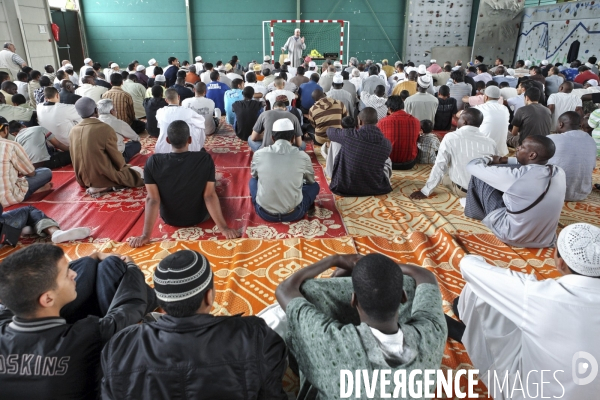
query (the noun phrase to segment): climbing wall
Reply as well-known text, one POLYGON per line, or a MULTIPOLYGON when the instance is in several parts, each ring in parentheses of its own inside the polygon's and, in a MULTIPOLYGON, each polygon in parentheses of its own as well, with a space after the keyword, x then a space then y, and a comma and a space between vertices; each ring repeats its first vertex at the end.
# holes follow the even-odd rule
POLYGON ((585 61, 592 56, 600 57, 600 1, 582 1, 531 8, 526 8, 522 20, 516 59, 531 60, 534 64, 546 59, 553 63, 558 62, 565 63, 571 44, 576 40, 580 41, 579 60, 585 61))
MULTIPOLYGON (((471 2, 461 2, 454 0, 409 0, 409 10, 406 40, 406 59, 418 64, 427 64, 431 58, 432 47, 444 47, 467 46, 471 14, 471 2)), ((436 60, 440 63, 448 60, 436 60)))
POLYGON ((484 64, 492 65, 497 57, 504 59, 505 65, 512 65, 519 33, 520 13, 522 12, 524 2, 521 0, 482 0, 478 10, 476 31, 473 44, 473 57, 480 55, 484 57, 484 64))

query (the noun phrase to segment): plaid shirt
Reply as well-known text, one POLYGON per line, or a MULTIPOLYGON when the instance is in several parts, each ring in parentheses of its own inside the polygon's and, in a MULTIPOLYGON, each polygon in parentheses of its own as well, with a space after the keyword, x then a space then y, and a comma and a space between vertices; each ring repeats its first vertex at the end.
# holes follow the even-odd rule
POLYGON ((402 163, 414 160, 417 156, 417 139, 419 138, 420 124, 419 120, 402 110, 400 110, 380 120, 377 125, 385 137, 391 142, 392 148, 392 152, 390 156, 392 163, 402 163))
POLYGON ((436 135, 432 133, 429 133, 420 135, 417 142, 418 151, 417 164, 434 164, 440 145, 440 141, 436 135))
POLYGON ((392 147, 390 142, 375 125, 365 125, 358 130, 350 129, 328 128, 327 135, 331 141, 341 144, 341 148, 335 159, 330 187, 333 193, 345 196, 363 196, 387 194, 392 191, 389 179, 384 170, 385 163, 391 153, 392 147))
POLYGON ((134 103, 132 96, 128 93, 123 90, 122 87, 117 86, 113 86, 110 90, 106 92, 102 95, 102 99, 113 99, 114 108, 117 113, 117 118, 125 122, 130 126, 135 119, 134 103))
POLYGON ((19 203, 23 200, 29 188, 27 180, 23 177, 19 177, 19 174, 24 175, 32 173, 35 169, 22 146, 16 142, 3 139, 0 139, 0 203, 5 207, 19 203))

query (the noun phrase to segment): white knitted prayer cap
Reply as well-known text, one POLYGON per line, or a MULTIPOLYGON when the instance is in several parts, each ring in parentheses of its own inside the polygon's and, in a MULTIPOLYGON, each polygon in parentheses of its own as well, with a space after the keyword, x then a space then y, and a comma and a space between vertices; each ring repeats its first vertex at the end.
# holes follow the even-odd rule
POLYGON ((577 223, 568 226, 562 230, 558 238, 557 247, 561 257, 572 270, 582 275, 592 277, 600 277, 600 228, 590 224, 584 223, 577 223))

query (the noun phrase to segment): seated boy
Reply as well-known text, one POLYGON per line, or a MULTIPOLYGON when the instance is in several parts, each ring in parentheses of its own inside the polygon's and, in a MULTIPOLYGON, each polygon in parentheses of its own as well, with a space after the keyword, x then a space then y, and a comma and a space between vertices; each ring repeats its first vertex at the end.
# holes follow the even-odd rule
POLYGON ((433 124, 431 120, 423 120, 419 122, 421 127, 420 135, 417 142, 418 151, 417 162, 419 164, 435 164, 435 160, 440 146, 440 139, 432 132, 433 124))
POLYGON ((101 375, 100 353, 107 341, 118 331, 141 320, 145 314, 157 307, 153 290, 145 284, 144 275, 130 257, 106 253, 96 253, 69 263, 62 249, 51 244, 34 244, 10 255, 0 263, 0 298, 4 307, 0 313, 0 357, 4 360, 12 360, 2 366, 6 372, 0 374, 1 397, 8 399, 97 399, 101 375))
MULTIPOLYGON (((411 370, 438 369, 441 363, 447 335, 447 329, 442 308, 442 301, 435 276, 424 268, 411 265, 399 265, 389 258, 380 254, 370 254, 363 257, 354 254, 330 256, 310 266, 300 269, 279 285, 276 291, 277 302, 285 312, 287 324, 286 344, 298 363, 301 381, 301 387, 298 399, 315 398, 333 398, 333 393, 340 393, 340 369, 373 371, 379 369, 391 370, 391 376, 397 370, 405 370, 408 377, 411 370), (331 279, 312 279, 334 266, 338 268, 331 279)), ((377 386, 374 398, 382 398, 379 384, 377 386)))

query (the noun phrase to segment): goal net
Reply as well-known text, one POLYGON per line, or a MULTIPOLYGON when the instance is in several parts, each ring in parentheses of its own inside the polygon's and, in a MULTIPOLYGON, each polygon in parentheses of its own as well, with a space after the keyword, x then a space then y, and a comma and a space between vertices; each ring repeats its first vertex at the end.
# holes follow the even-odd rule
POLYGON ((349 28, 349 22, 341 20, 273 20, 269 21, 263 21, 263 54, 271 56, 272 62, 278 61, 281 53, 281 49, 285 44, 289 37, 294 35, 295 29, 299 28, 301 31, 301 37, 305 38, 306 49, 303 52, 302 57, 310 56, 314 60, 324 60, 327 54, 335 54, 338 58, 328 57, 339 61, 343 63, 346 57, 349 42, 348 38, 349 28))

